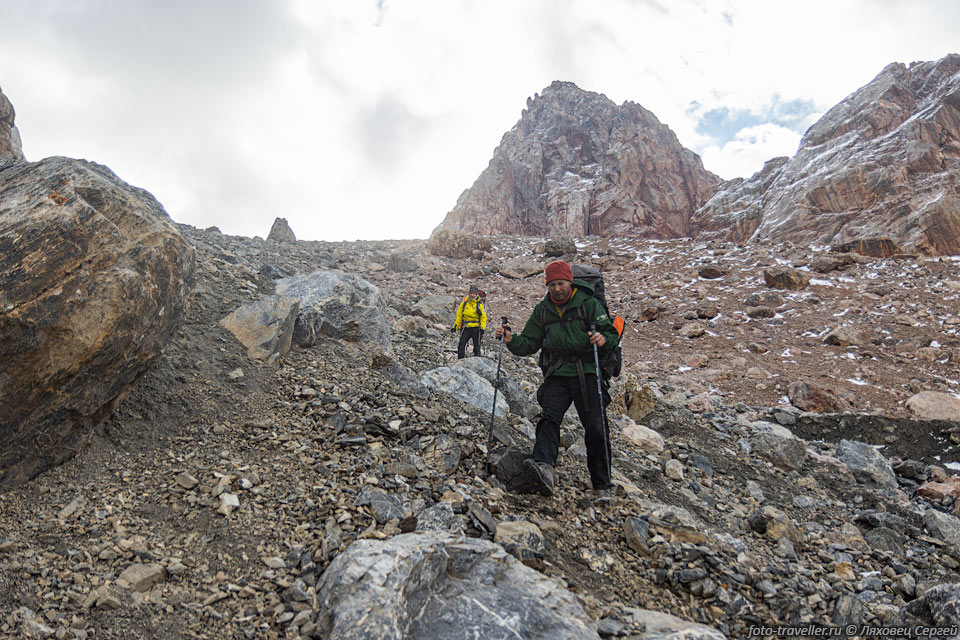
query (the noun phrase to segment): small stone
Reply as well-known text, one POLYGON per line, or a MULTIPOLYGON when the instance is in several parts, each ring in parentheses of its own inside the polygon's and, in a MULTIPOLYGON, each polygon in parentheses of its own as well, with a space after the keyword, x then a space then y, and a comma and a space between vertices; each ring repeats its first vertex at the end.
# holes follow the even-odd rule
POLYGON ((192 489, 196 487, 199 483, 197 479, 186 471, 184 471, 176 477, 176 481, 178 485, 185 489, 192 489))
POLYGON ((217 512, 226 516, 230 515, 234 509, 240 506, 239 498, 236 494, 228 493, 224 493, 220 495, 221 502, 217 512))
POLYGON ((53 629, 34 619, 24 621, 22 629, 23 635, 29 638, 39 640, 52 637, 55 632, 53 629))
POLYGON ((683 465, 679 460, 671 459, 665 463, 664 469, 664 473, 667 477, 677 481, 683 480, 684 476, 684 470, 683 465))
POLYGON ((118 578, 118 584, 137 592, 147 591, 156 584, 162 582, 165 578, 165 570, 161 565, 154 563, 149 564, 134 564, 127 568, 118 578))

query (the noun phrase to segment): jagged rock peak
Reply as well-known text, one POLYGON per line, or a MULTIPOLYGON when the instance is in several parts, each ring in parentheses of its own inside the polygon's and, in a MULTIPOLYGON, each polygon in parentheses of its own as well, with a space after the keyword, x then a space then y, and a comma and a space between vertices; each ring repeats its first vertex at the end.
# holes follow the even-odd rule
POLYGON ((529 100, 519 122, 504 135, 489 164, 470 189, 465 191, 439 228, 485 234, 560 236, 565 235, 627 236, 672 238, 690 235, 690 215, 713 194, 721 179, 704 169, 699 156, 681 146, 674 133, 651 112, 630 101, 618 106, 602 94, 582 90, 571 82, 556 81, 529 100))
POLYGON ((15 111, 12 104, 0 89, 0 157, 8 157, 18 160, 24 160, 20 136, 15 124, 15 111))
POLYGON ((747 180, 737 179, 726 183, 694 217, 693 228, 700 238, 721 238, 741 242, 762 239, 822 244, 845 244, 857 241, 887 239, 904 251, 931 255, 960 254, 960 55, 952 54, 936 61, 888 65, 876 78, 831 109, 805 133, 795 157, 768 162, 762 170, 747 180))

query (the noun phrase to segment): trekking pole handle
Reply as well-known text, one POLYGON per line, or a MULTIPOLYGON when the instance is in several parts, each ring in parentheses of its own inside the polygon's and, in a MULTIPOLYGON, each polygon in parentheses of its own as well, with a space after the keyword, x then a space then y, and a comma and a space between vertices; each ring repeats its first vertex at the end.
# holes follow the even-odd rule
POLYGON ((501 317, 501 320, 502 326, 506 326, 508 323, 508 318, 506 317, 501 317))

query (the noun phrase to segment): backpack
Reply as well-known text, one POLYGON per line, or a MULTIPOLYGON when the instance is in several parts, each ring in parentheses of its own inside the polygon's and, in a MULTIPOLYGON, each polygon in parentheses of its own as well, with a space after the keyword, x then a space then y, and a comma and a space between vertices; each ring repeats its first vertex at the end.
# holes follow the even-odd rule
MULTIPOLYGON (((477 304, 477 311, 480 316, 485 312, 485 298, 486 294, 482 291, 478 291, 477 304)), ((470 296, 465 296, 461 302, 459 307, 463 307, 468 300, 470 296)))
MULTIPOLYGON (((599 302, 621 338, 625 323, 624 319, 617 315, 611 316, 605 296, 605 290, 602 271, 594 266, 576 265, 571 265, 574 279, 583 281, 592 288, 592 296, 599 302)), ((622 368, 622 347, 619 343, 617 348, 604 356, 600 356, 600 366, 602 378, 607 381, 620 375, 622 368)), ((550 375, 566 361, 554 356, 541 348, 538 364, 546 377, 550 375)), ((545 328, 550 325, 567 319, 547 319, 546 314, 546 309, 541 307, 541 322, 545 328)), ((589 329, 582 304, 577 309, 577 316, 583 323, 585 329, 589 329)))

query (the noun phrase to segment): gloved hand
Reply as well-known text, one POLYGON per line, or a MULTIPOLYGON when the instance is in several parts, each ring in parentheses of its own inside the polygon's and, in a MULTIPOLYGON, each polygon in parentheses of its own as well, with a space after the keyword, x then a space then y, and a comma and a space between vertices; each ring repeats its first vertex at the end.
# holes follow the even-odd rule
POLYGON ((480 329, 479 332, 479 340, 482 341, 485 330, 484 329, 480 329))
POLYGON ((457 329, 457 327, 453 326, 455 327, 451 327, 450 332, 452 333, 456 333, 457 329))

